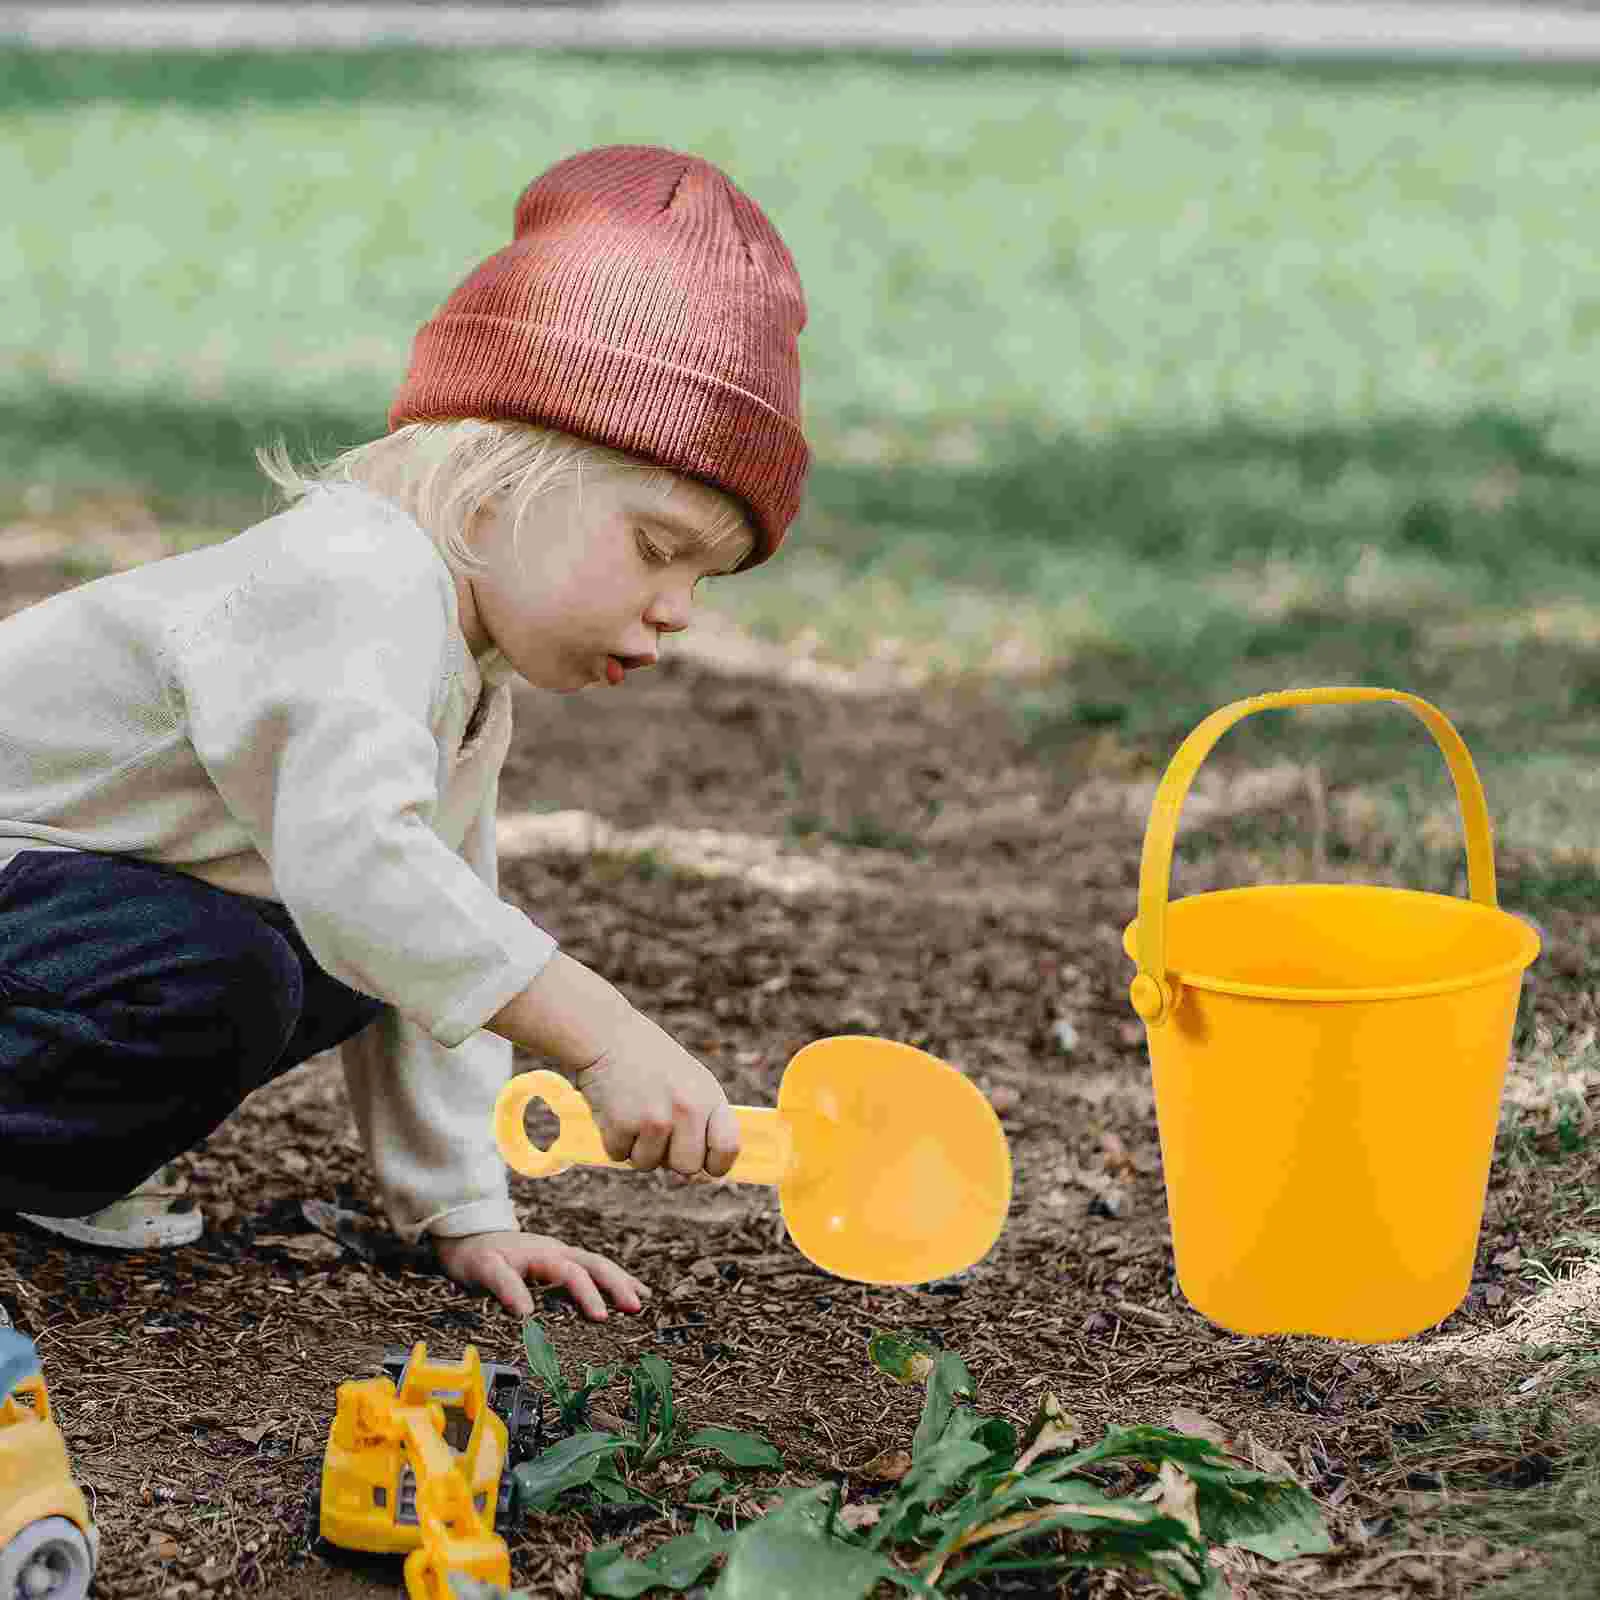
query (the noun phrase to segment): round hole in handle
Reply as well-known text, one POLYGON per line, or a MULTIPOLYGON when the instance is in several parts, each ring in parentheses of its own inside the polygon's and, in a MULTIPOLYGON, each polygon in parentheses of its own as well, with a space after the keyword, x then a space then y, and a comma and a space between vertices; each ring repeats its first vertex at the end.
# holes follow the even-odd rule
POLYGON ((523 1131, 532 1147, 542 1155, 547 1155, 560 1136, 561 1121, 549 1103, 540 1096, 529 1100, 523 1114, 523 1131))
POLYGON ((555 1158, 552 1147, 558 1142, 561 1126, 560 1103, 574 1098, 581 1107, 581 1097, 555 1073, 540 1071, 519 1074, 506 1082, 498 1094, 494 1114, 494 1132, 501 1156, 513 1170, 528 1176, 548 1177, 565 1170, 571 1162, 555 1158))

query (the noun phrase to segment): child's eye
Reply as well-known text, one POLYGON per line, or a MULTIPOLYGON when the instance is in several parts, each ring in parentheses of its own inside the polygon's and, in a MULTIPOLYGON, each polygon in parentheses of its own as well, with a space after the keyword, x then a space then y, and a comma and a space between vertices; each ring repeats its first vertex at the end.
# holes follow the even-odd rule
POLYGON ((668 564, 672 558, 671 552, 664 549, 641 530, 636 535, 639 550, 645 560, 653 564, 668 564))

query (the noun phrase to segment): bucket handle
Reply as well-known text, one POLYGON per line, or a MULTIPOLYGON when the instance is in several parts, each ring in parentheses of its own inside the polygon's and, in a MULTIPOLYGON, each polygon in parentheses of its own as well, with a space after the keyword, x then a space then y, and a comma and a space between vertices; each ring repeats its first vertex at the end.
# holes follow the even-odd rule
POLYGON ((1431 704, 1410 693, 1374 687, 1334 686, 1281 691, 1247 698, 1220 708, 1199 724, 1178 748, 1157 791, 1143 845, 1135 942, 1138 972, 1129 989, 1132 1007, 1152 1027, 1168 1019, 1177 1001, 1176 984, 1166 969, 1166 917, 1174 843, 1182 807, 1194 775, 1221 736, 1237 722, 1258 711, 1321 704, 1390 701, 1405 705, 1428 727, 1444 755, 1453 778, 1465 835, 1470 899, 1491 909, 1498 906, 1490 820, 1482 785, 1466 746, 1450 721, 1431 704))

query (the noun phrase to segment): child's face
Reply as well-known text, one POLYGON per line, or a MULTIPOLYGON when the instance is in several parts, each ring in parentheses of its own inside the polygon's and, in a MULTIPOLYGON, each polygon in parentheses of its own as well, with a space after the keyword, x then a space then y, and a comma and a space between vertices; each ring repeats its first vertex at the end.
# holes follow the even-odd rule
POLYGON ((482 512, 471 533, 472 548, 487 563, 483 570, 456 578, 463 632, 475 655, 494 645, 529 684, 565 693, 599 683, 621 683, 626 673, 656 661, 661 634, 683 631, 690 623, 695 585, 703 578, 733 570, 749 551, 748 534, 703 547, 694 533, 722 516, 726 503, 717 492, 693 480, 677 478, 669 495, 640 477, 595 475, 554 489, 536 503, 516 541, 509 510, 482 512))

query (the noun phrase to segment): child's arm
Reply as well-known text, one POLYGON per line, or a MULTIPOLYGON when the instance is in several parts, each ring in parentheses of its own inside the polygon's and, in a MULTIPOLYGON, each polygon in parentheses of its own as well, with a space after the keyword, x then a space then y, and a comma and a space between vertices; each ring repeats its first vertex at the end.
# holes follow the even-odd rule
MULTIPOLYGON (((487 1289, 517 1318, 533 1314, 530 1280, 566 1288, 586 1318, 605 1320, 608 1300, 624 1311, 639 1311, 650 1290, 608 1257, 546 1235, 521 1232, 509 1197, 506 1167, 492 1136, 493 1102, 511 1069, 511 1044, 481 1029, 453 1048, 442 1047, 427 1031, 391 1010, 340 1049, 352 1108, 375 1167, 386 1210, 399 1235, 412 1240, 429 1233, 443 1269, 457 1282, 487 1289)), ((492 785, 464 840, 462 855, 487 887, 498 893, 495 829, 496 796, 492 785)))
POLYGON ((665 1165, 686 1176, 701 1171, 720 1177, 729 1170, 740 1149, 738 1123, 717 1080, 702 1064, 598 974, 558 951, 534 980, 484 1026, 531 1053, 551 1059, 571 1075, 591 1105, 608 1154, 644 1170, 665 1165))

